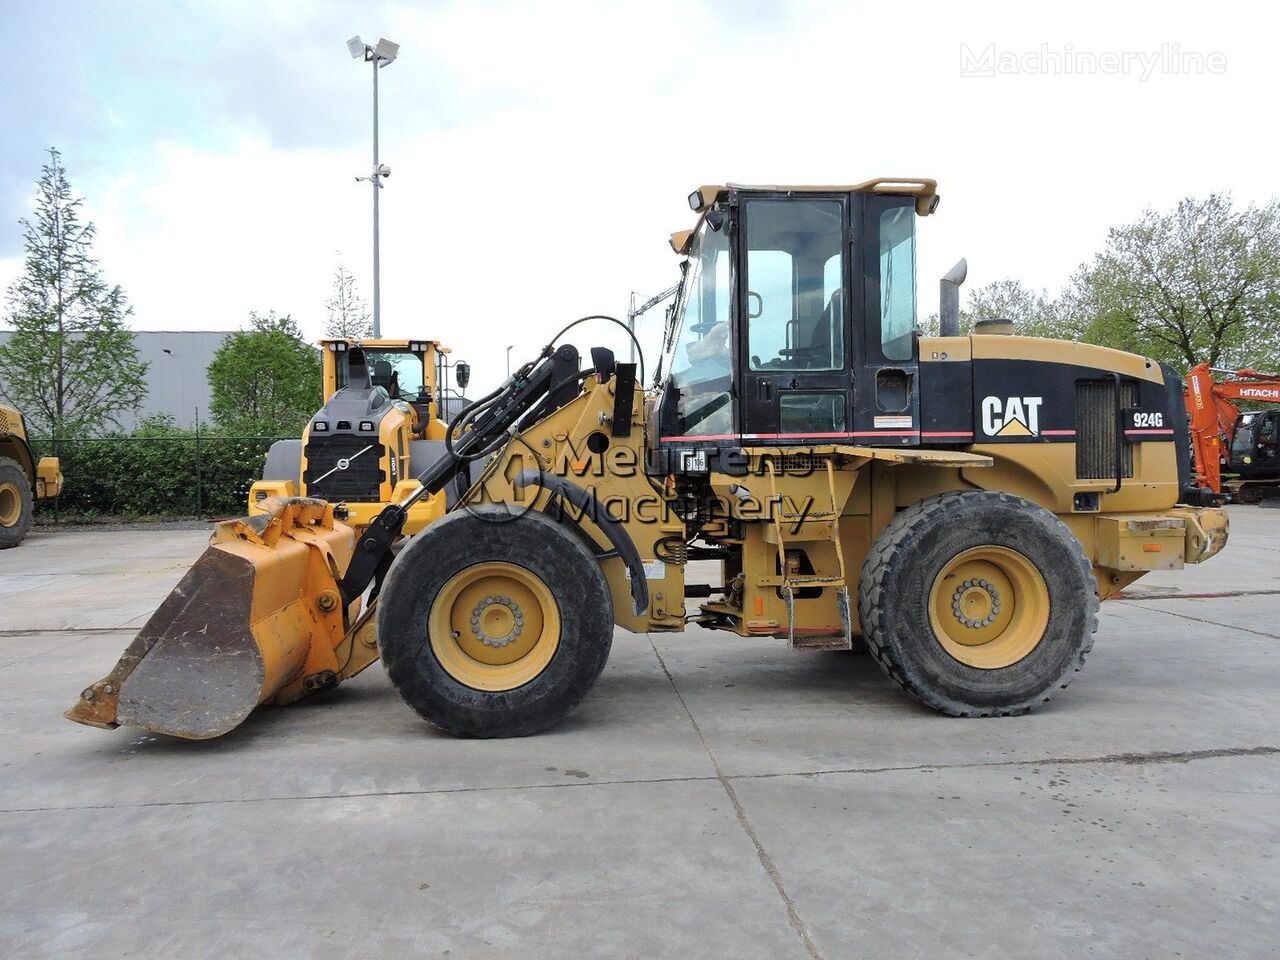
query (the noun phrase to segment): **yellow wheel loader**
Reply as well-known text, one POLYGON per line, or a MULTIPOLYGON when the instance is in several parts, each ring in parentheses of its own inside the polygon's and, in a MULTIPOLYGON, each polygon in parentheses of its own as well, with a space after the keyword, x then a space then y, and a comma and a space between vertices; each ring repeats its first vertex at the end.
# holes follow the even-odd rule
MULTIPOLYGON (((444 453, 446 391, 442 390, 448 349, 431 340, 363 340, 337 338, 322 340, 324 405, 309 422, 300 440, 277 440, 268 451, 262 478, 251 486, 248 507, 250 517, 264 514, 269 497, 311 497, 340 504, 338 515, 355 528, 367 526, 388 503, 405 501, 419 487, 414 477, 444 453)), ((404 533, 410 536, 443 515, 453 491, 447 496, 442 492, 416 500, 404 521, 404 533)), ((470 369, 465 363, 453 365, 464 389, 470 369)))
POLYGON ((17 546, 26 537, 32 517, 34 500, 55 497, 60 493, 63 481, 58 457, 41 457, 37 462, 32 455, 24 419, 15 408, 0 403, 0 549, 17 546))
POLYGON ((1099 602, 1146 573, 1204 561, 1225 545, 1227 518, 1191 480, 1181 386, 1174 373, 1143 357, 1093 346, 1017 336, 1003 321, 958 333, 958 270, 944 277, 941 336, 921 336, 916 328, 915 221, 938 205, 934 181, 895 178, 842 186, 705 186, 690 195, 696 226, 671 238, 684 272, 651 392, 641 390, 645 372, 596 347, 588 365, 557 335, 538 357, 452 420, 445 455, 425 469, 413 494, 387 507, 357 535, 319 500, 269 499, 260 515, 221 525, 211 546, 104 679, 86 689, 68 717, 107 728, 122 723, 186 737, 213 737, 235 727, 258 703, 281 703, 339 682, 380 657, 397 692, 424 719, 454 734, 490 737, 531 734, 554 725, 584 698, 606 663, 615 626, 635 632, 682 630, 687 622, 739 635, 777 638, 798 649, 867 647, 886 674, 917 699, 946 715, 991 716, 1025 713, 1066 687, 1092 646, 1099 602), (447 515, 391 553, 414 504, 453 485, 464 491, 447 515), (686 581, 694 559, 719 561, 715 583, 686 581))

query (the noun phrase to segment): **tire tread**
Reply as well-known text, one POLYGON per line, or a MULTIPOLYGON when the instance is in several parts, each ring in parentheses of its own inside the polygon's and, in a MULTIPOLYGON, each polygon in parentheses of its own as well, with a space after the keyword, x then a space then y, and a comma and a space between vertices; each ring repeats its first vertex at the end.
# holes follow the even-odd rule
POLYGON ((1023 715, 1051 700, 1059 691, 1067 687, 1091 651, 1097 628, 1098 596, 1094 591, 1085 598, 1089 629, 1072 665, 1057 682, 1037 696, 1010 705, 985 707, 961 704, 913 681, 896 658, 896 652, 884 641, 891 612, 885 602, 884 582, 893 572, 898 556, 926 530, 947 520, 962 502, 972 502, 972 498, 986 498, 1025 513, 1046 529, 1046 534, 1066 538, 1074 547, 1077 562, 1089 582, 1093 582, 1092 567, 1079 541, 1062 520, 1038 505, 1024 499, 1001 492, 954 491, 923 499, 899 512, 874 541, 865 559, 860 578, 858 609, 867 648, 885 674, 913 697, 933 709, 952 716, 967 717, 987 717, 1023 715))
POLYGON ((20 515, 17 523, 10 527, 0 527, 0 549, 8 549, 18 546, 26 536, 32 520, 34 509, 30 479, 21 464, 11 458, 0 456, 0 481, 8 480, 19 485, 21 501, 20 515))

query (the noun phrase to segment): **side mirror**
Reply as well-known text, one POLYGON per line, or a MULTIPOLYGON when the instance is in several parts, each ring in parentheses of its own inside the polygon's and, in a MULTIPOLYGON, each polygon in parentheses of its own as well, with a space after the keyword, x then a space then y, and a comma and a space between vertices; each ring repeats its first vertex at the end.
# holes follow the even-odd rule
POLYGON ((465 390, 469 383, 470 377, 470 364, 464 361, 460 361, 454 366, 455 374, 455 379, 459 390, 465 390))
POLYGON ((615 356, 612 350, 597 346, 590 349, 592 363, 598 382, 603 383, 613 376, 616 366, 615 356))

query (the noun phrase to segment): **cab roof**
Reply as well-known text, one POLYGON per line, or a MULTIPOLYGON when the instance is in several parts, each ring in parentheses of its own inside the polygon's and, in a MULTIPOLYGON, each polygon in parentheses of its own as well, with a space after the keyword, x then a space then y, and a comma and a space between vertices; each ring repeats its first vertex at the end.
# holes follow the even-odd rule
POLYGON ((829 185, 748 185, 733 183, 702 185, 688 195, 690 207, 700 216, 692 229, 672 234, 670 242, 674 250, 681 255, 687 254, 690 239, 713 204, 731 191, 803 194, 810 193, 820 194, 861 192, 915 197, 916 214, 926 216, 935 210, 938 202, 937 183, 934 179, 911 177, 882 177, 851 184, 829 185))
POLYGON ((350 347, 358 346, 362 348, 372 349, 409 350, 415 345, 419 345, 424 351, 430 347, 434 347, 442 352, 449 352, 447 348, 443 348, 440 341, 427 338, 385 339, 340 337, 324 337, 318 343, 323 347, 340 344, 350 347))

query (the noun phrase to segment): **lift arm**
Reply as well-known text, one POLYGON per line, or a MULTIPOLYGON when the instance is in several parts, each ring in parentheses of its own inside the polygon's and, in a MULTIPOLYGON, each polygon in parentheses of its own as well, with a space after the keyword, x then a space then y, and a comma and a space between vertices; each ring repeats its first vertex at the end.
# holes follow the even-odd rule
POLYGON ((392 560, 391 546, 400 536, 410 508, 421 497, 435 494, 442 490, 475 460, 485 455, 533 410, 535 420, 578 394, 579 375, 578 350, 567 344, 558 348, 546 347, 537 360, 523 366, 493 393, 466 408, 450 425, 451 436, 456 426, 469 423, 470 429, 462 431, 456 442, 451 442, 450 453, 434 462, 418 479, 421 485, 412 496, 397 504, 389 504, 362 533, 340 587, 344 602, 349 603, 361 595, 375 580, 380 584, 392 560))

